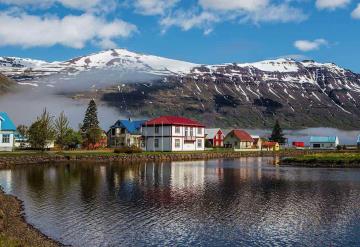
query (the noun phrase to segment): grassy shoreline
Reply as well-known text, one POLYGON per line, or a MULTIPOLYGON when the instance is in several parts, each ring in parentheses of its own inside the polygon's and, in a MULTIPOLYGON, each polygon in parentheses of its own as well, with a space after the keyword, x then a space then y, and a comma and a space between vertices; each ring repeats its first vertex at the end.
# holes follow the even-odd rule
POLYGON ((281 164, 286 165, 300 166, 313 167, 327 167, 356 168, 360 168, 360 152, 345 152, 341 153, 335 152, 329 152, 327 153, 309 154, 301 155, 294 157, 285 158, 281 162, 281 164))
POLYGON ((0 246, 13 247, 24 247, 22 246, 31 247, 55 247, 64 246, 59 243, 49 238, 36 229, 31 225, 26 222, 23 213, 23 203, 18 199, 14 196, 5 194, 0 186, 0 246))

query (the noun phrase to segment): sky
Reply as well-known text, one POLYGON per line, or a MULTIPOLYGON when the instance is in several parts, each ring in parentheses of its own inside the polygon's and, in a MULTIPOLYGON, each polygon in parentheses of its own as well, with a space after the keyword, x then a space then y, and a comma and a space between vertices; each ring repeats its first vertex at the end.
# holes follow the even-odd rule
POLYGON ((360 73, 359 55, 360 51, 360 0, 0 0, 0 56, 14 56, 53 61, 61 61, 111 48, 125 48, 132 51, 156 55, 203 64, 214 64, 230 62, 249 62, 282 57, 289 57, 300 60, 311 59, 321 62, 331 62, 360 73))

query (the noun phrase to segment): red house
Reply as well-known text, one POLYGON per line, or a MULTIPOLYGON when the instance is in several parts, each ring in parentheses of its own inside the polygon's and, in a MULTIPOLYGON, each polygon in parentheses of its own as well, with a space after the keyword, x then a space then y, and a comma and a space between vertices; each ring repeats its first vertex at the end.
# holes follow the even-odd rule
POLYGON ((292 146, 296 148, 304 148, 305 147, 305 143, 303 142, 292 142, 292 146))
POLYGON ((218 128, 214 128, 212 129, 205 129, 205 137, 207 142, 210 143, 211 143, 212 147, 223 147, 224 145, 224 140, 225 136, 222 130, 218 128))

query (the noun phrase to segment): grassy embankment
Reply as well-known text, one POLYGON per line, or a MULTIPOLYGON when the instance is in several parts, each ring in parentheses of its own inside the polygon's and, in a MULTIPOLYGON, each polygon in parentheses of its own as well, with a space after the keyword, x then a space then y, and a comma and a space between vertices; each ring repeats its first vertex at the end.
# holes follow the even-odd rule
POLYGON ((289 164, 309 166, 325 166, 334 167, 338 166, 345 167, 349 166, 350 167, 360 167, 360 152, 343 152, 339 153, 331 152, 322 153, 303 155, 295 156, 297 157, 286 158, 281 162, 284 164, 289 164))
POLYGON ((20 202, 14 197, 9 195, 5 195, 0 188, 0 246, 9 247, 55 247, 60 245, 55 242, 50 240, 35 229, 26 223, 22 215, 22 207, 20 202))

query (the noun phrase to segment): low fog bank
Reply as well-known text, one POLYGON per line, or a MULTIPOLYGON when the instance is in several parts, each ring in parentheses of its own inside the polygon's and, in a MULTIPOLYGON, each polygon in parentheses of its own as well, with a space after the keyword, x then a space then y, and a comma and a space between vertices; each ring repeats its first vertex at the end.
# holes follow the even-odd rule
MULTIPOLYGON (((26 85, 19 86, 19 90, 15 93, 8 94, 0 97, 0 111, 6 111, 14 121, 16 125, 23 124, 30 125, 42 112, 46 108, 53 116, 58 116, 63 110, 68 117, 72 127, 76 129, 81 122, 82 124, 88 101, 78 101, 62 95, 67 94, 74 94, 78 92, 93 91, 99 88, 104 88, 128 83, 143 82, 149 82, 160 79, 160 77, 143 73, 137 73, 129 71, 109 70, 91 70, 93 71, 84 72, 71 76, 60 74, 47 77, 40 80, 28 81, 24 81, 27 83, 37 84, 37 87, 26 85)), ((98 108, 98 115, 101 128, 107 130, 117 119, 130 117, 122 115, 114 108, 112 108, 95 98, 98 108)))
MULTIPOLYGON (((88 102, 80 102, 69 98, 53 95, 39 95, 38 93, 30 92, 22 92, 18 93, 0 97, 0 110, 8 112, 8 113, 14 121, 16 125, 23 124, 30 125, 42 112, 45 107, 56 118, 63 110, 69 119, 70 123, 73 128, 78 128, 79 123, 82 123, 88 102)), ((114 109, 112 109, 98 102, 98 115, 101 127, 106 130, 117 118, 122 116, 114 109)))
MULTIPOLYGON (((284 133, 290 144, 295 141, 299 141, 304 142, 309 145, 310 136, 339 136, 340 144, 351 145, 356 145, 357 138, 360 134, 360 130, 351 131, 347 130, 342 130, 331 128, 322 127, 320 128, 309 128, 297 130, 284 130, 284 133)), ((251 134, 255 135, 266 136, 270 136, 272 130, 254 129, 248 129, 247 131, 251 134)))

